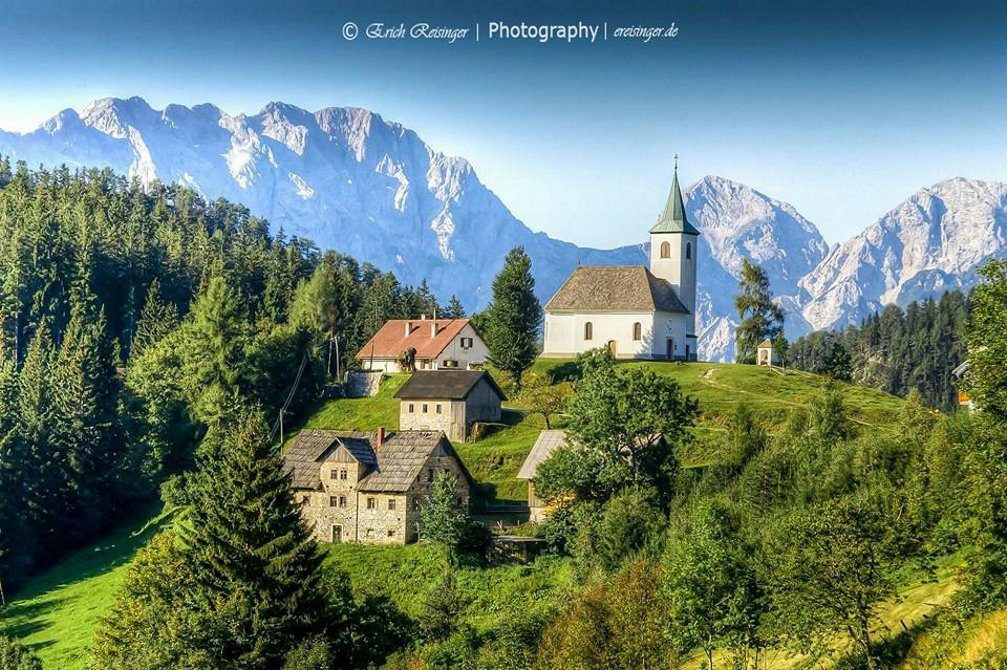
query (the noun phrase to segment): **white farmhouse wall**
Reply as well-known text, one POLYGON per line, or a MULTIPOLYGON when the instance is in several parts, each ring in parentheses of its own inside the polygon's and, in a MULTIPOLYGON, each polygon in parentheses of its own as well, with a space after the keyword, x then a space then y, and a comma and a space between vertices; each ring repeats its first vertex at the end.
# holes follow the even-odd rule
POLYGON ((437 369, 449 367, 445 365, 445 361, 457 361, 457 369, 470 369, 474 365, 481 365, 485 363, 489 353, 486 344, 471 325, 467 324, 445 348, 436 360, 437 369), (462 347, 462 338, 472 339, 472 347, 462 347))

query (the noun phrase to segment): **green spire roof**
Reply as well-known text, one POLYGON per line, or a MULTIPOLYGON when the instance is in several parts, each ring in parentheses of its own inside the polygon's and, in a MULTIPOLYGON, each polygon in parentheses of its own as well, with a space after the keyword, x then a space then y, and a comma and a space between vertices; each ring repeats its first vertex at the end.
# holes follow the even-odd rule
POLYGON ((672 187, 665 207, 656 225, 651 229, 649 233, 682 233, 694 235, 700 235, 699 231, 688 221, 680 188, 677 171, 677 155, 672 187))

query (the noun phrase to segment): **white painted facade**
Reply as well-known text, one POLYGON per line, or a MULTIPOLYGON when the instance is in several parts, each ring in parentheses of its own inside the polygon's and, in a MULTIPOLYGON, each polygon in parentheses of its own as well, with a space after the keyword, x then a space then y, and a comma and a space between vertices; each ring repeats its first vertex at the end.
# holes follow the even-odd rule
MULTIPOLYGON (((686 359, 686 347, 690 344, 687 338, 687 315, 667 312, 625 312, 548 312, 545 317, 544 348, 543 357, 571 357, 599 347, 609 347, 617 358, 657 360, 668 360, 670 346, 671 358, 686 359), (640 324, 638 339, 636 336, 636 324, 640 324)), ((690 357, 695 358, 694 338, 689 351, 690 357)))

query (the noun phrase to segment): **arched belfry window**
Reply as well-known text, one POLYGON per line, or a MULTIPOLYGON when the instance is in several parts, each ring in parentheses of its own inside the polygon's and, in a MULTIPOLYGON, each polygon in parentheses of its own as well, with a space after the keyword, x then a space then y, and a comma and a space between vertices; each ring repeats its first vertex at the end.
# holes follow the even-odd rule
POLYGON ((690 259, 692 258, 691 249, 691 243, 687 243, 686 248, 686 259, 690 259))
POLYGON ((660 258, 665 259, 670 258, 670 243, 666 241, 661 243, 660 250, 660 258))
POLYGON ((642 338, 642 324, 639 322, 635 322, 633 325, 633 341, 640 341, 642 338))
POLYGON ((593 326, 592 322, 586 322, 584 326, 584 340, 593 340, 593 326))

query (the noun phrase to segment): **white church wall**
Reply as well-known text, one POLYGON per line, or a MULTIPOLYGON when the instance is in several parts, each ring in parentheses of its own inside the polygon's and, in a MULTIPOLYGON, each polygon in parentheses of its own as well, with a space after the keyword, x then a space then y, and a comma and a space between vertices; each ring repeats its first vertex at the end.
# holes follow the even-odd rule
MULTIPOLYGON (((605 346, 614 341, 617 358, 655 358, 664 353, 661 347, 655 357, 654 338, 654 314, 650 312, 597 312, 593 313, 546 313, 543 356, 567 357, 605 346), (641 336, 639 340, 634 339, 634 323, 640 323, 641 336), (591 323, 592 338, 585 339, 587 323, 591 323)), ((684 338, 684 324, 682 332, 684 338)))

